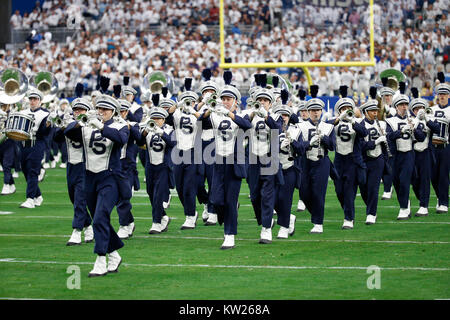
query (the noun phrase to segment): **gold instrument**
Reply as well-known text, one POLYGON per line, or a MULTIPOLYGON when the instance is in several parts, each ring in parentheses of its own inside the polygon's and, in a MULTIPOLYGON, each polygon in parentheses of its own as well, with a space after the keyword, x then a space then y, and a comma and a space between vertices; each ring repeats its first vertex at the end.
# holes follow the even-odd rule
POLYGON ((0 74, 0 103, 7 104, 14 104, 20 102, 25 96, 27 92, 29 84, 29 81, 27 77, 23 72, 18 69, 14 68, 8 68, 1 71, 0 74))
POLYGON ((402 72, 399 70, 392 68, 390 68, 385 70, 380 73, 380 79, 385 78, 387 78, 387 84, 386 86, 394 90, 394 92, 398 90, 399 88, 399 83, 401 82, 405 82, 406 80, 406 75, 402 72))
POLYGON ((58 92, 59 89, 57 80, 51 72, 42 71, 37 73, 30 78, 30 86, 34 87, 43 93, 43 97, 42 104, 47 103, 53 100, 58 92))

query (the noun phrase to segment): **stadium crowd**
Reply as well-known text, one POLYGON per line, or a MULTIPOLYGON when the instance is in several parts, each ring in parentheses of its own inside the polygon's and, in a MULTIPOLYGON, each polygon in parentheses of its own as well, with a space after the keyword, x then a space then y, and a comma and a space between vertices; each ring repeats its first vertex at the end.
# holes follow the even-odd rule
MULTIPOLYGON (((100 73, 111 78, 111 88, 116 84, 120 84, 124 76, 130 76, 132 85, 139 93, 143 75, 154 70, 166 70, 175 79, 176 89, 182 86, 183 77, 192 76, 198 84, 203 68, 211 68, 215 81, 222 82, 219 60, 218 31, 219 11, 217 1, 210 0, 180 1, 126 1, 98 0, 88 1, 74 0, 66 1, 54 0, 37 3, 32 12, 22 15, 17 10, 9 20, 14 30, 30 30, 26 45, 14 51, 0 51, 0 68, 8 66, 18 67, 28 75, 44 69, 54 72, 61 90, 71 91, 82 78, 86 91, 94 90, 100 73), (68 37, 65 43, 53 41, 51 30, 56 27, 79 27, 73 38, 68 37)), ((314 7, 299 1, 282 0, 274 1, 226 1, 225 18, 227 33, 224 54, 235 62, 260 62, 275 61, 369 61, 369 15, 368 6, 348 8, 314 7)), ((437 71, 448 71, 448 59, 450 26, 447 18, 449 0, 426 1, 398 0, 378 3, 374 7, 376 67, 310 69, 312 77, 321 89, 318 95, 338 95, 338 84, 345 83, 350 88, 368 95, 370 85, 377 81, 379 72, 389 67, 402 70, 415 87, 423 88, 422 96, 431 95, 437 71)), ((307 82, 301 69, 277 69, 277 73, 285 76, 300 87, 307 87, 307 82)), ((243 87, 247 86, 254 69, 239 69, 234 72, 233 82, 243 87)))

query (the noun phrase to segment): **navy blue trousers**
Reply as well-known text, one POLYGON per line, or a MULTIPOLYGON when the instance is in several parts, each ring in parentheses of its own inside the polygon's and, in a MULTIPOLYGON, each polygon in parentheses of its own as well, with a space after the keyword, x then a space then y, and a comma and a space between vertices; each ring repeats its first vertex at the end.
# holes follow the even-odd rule
POLYGON ((116 207, 119 218, 119 224, 122 226, 126 226, 135 221, 131 211, 132 207, 131 203, 132 191, 132 187, 134 182, 133 167, 128 164, 130 164, 127 159, 121 159, 122 169, 122 176, 115 175, 115 177, 118 183, 119 193, 119 200, 116 207))
POLYGON ((432 146, 432 150, 436 163, 433 164, 432 169, 432 185, 439 200, 439 205, 444 205, 448 207, 449 201, 449 183, 450 161, 450 145, 446 145, 445 147, 438 147, 432 146))
POLYGON ((94 173, 87 171, 86 174, 86 186, 87 204, 90 212, 94 212, 92 225, 93 225, 95 244, 94 249, 94 253, 101 255, 105 255, 119 249, 124 246, 124 245, 111 224, 110 219, 111 212, 118 201, 119 194, 117 182, 113 174, 108 171, 103 171, 99 173, 94 173))
POLYGON ((84 163, 75 164, 75 165, 68 163, 66 171, 68 191, 69 197, 74 207, 74 216, 72 222, 72 227, 80 230, 87 226, 91 225, 92 220, 87 210, 87 205, 85 187, 85 177, 86 173, 84 163))
MULTIPOLYGON (((209 213, 215 213, 215 209, 210 200, 210 193, 212 182, 214 164, 209 164, 203 163, 203 169, 202 174, 199 175, 199 184, 197 194, 198 201, 202 204, 207 204, 207 208, 209 213), (205 179, 208 184, 208 191, 206 190, 205 185, 205 179)), ((214 139, 206 141, 202 141, 202 150, 203 150, 212 143, 214 143, 214 139)), ((215 156, 215 152, 212 152, 211 156, 215 156)))
POLYGON ((4 184, 8 184, 9 185, 14 184, 14 180, 12 176, 11 169, 14 168, 15 156, 15 141, 13 140, 7 139, 6 141, 1 144, 0 145, 0 164, 2 164, 4 177, 3 178, 4 184))
POLYGON ((174 172, 175 184, 178 195, 181 202, 184 208, 184 214, 187 216, 195 216, 196 208, 196 199, 198 187, 199 178, 199 174, 198 165, 194 163, 194 153, 191 149, 191 159, 190 164, 180 164, 174 165, 174 172))
POLYGON ((291 210, 292 206, 293 195, 297 180, 298 173, 293 166, 285 170, 282 170, 284 178, 284 185, 278 185, 277 189, 277 193, 276 200, 274 208, 277 213, 277 224, 284 227, 289 228, 291 210))
POLYGON ((166 213, 163 206, 163 202, 166 201, 170 192, 169 187, 169 169, 166 164, 154 165, 147 163, 145 172, 146 178, 146 190, 149 197, 152 208, 152 221, 155 223, 161 223, 162 217, 166 215, 166 213))
MULTIPOLYGON (((261 225, 266 228, 271 228, 273 215, 273 211, 275 206, 275 202, 277 194, 276 191, 276 175, 262 175, 260 173, 258 179, 254 183, 250 183, 250 191, 251 200, 255 215, 258 225, 261 225)), ((249 164, 249 176, 257 174, 261 169, 261 164, 249 164)), ((253 179, 248 179, 251 181, 253 179)))
POLYGON ((385 161, 382 154, 378 158, 367 158, 365 162, 367 167, 367 175, 366 184, 360 185, 360 189, 362 198, 366 205, 366 215, 372 215, 376 216, 377 212, 378 197, 379 195, 380 181, 384 171, 385 161))
POLYGON ((397 196, 398 201, 401 208, 406 209, 408 206, 409 196, 412 177, 413 172, 414 168, 414 151, 410 151, 408 152, 397 152, 395 156, 393 171, 393 183, 397 196))
POLYGON ((221 165, 217 163, 213 165, 213 177, 210 192, 210 201, 214 206, 218 215, 218 220, 220 224, 223 218, 224 228, 224 234, 229 235, 237 235, 238 214, 237 203, 241 186, 242 178, 236 176, 234 170, 234 164, 226 164, 224 160, 221 165))
MULTIPOLYGON (((392 191, 393 178, 394 176, 393 170, 392 170, 391 174, 386 174, 382 175, 384 190, 384 192, 388 192, 392 191)), ((391 156, 388 161, 389 166, 393 169, 394 168, 395 159, 395 155, 391 156)))
POLYGON ((334 164, 339 176, 334 182, 336 194, 344 213, 345 220, 353 221, 355 216, 355 206, 354 204, 357 192, 358 185, 357 176, 357 171, 358 167, 353 160, 353 154, 343 155, 336 153, 335 157, 334 164))
POLYGON ((26 197, 33 199, 40 196, 41 192, 38 185, 38 177, 40 172, 41 166, 41 162, 44 156, 45 148, 45 141, 37 141, 35 147, 21 147, 21 167, 27 183, 26 193, 26 197))
POLYGON ((415 151, 415 167, 412 182, 413 190, 416 196, 420 203, 420 207, 428 208, 430 195, 431 168, 431 149, 426 149, 421 152, 415 151))
POLYGON ((63 163, 67 163, 68 156, 67 153, 66 141, 65 140, 61 142, 54 142, 57 144, 58 148, 61 153, 61 162, 63 163))
POLYGON ((327 156, 317 161, 312 161, 305 159, 304 166, 302 173, 302 191, 305 205, 311 215, 311 222, 314 224, 323 224, 325 200, 331 163, 327 156))

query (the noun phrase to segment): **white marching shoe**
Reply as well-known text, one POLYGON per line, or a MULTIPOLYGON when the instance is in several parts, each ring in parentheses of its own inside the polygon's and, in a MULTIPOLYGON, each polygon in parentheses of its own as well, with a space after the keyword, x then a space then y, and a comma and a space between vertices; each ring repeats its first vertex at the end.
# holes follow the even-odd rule
POLYGON ((66 244, 66 246, 81 245, 81 230, 74 228, 71 236, 69 240, 66 244))
POLYGON ((417 217, 428 216, 428 208, 422 207, 421 206, 417 212, 416 212, 415 216, 417 217))
POLYGON ((205 226, 211 226, 216 225, 218 221, 217 218, 217 214, 213 213, 209 213, 209 215, 207 221, 205 222, 205 226))
POLYGON ((108 255, 108 261, 107 272, 110 273, 117 273, 118 271, 118 269, 122 261, 122 259, 118 253, 117 249, 108 255))
POLYGON ((36 198, 34 198, 34 202, 35 206, 41 206, 43 202, 43 198, 42 195, 36 198))
POLYGON ((444 205, 437 205, 436 208, 436 213, 439 214, 447 213, 448 211, 448 207, 444 205))
POLYGON ((234 235, 224 235, 224 241, 221 247, 222 250, 231 249, 235 247, 234 235))
POLYGON ((406 208, 400 208, 399 213, 397 219, 398 220, 406 220, 410 218, 410 203, 408 200, 408 207, 406 208))
POLYGON ((54 160, 52 162, 51 160, 50 167, 51 168, 56 168, 56 162, 58 161, 54 160))
POLYGON ((207 208, 207 206, 205 203, 204 208, 204 209, 202 213, 202 219, 205 224, 208 219, 209 215, 207 208))
POLYGON ((186 216, 186 219, 184 223, 181 227, 180 229, 182 230, 189 229, 193 229, 196 227, 196 223, 198 216, 197 210, 194 216, 186 216))
POLYGON ((300 212, 305 211, 306 207, 303 201, 301 200, 299 200, 297 206, 297 212, 300 212))
POLYGON ((44 168, 41 168, 40 173, 38 177, 38 182, 42 182, 43 181, 45 177, 46 171, 44 168))
POLYGON ((20 208, 35 208, 35 204, 34 199, 30 198, 26 198, 28 199, 20 205, 20 208))
POLYGON ((94 239, 94 234, 92 225, 90 225, 84 229, 84 232, 85 242, 88 243, 92 242, 94 239))
POLYGON ((18 172, 14 172, 12 175, 13 178, 19 178, 19 173, 18 172))
POLYGON ((166 232, 168 230, 168 226, 170 222, 171 219, 168 217, 170 216, 164 215, 161 220, 161 232, 166 232))
POLYGON ((270 244, 272 241, 272 230, 273 229, 269 228, 262 227, 260 235, 260 238, 259 243, 264 244, 270 244))
POLYGON ((151 234, 158 234, 162 232, 162 228, 161 223, 152 223, 152 225, 148 233, 151 234))
POLYGON ((375 224, 376 220, 376 217, 378 216, 369 214, 366 217, 365 225, 366 223, 366 225, 370 225, 375 224))
POLYGON ((16 189, 16 188, 14 184, 8 185, 9 184, 4 184, 1 192, 1 195, 7 195, 15 193, 16 189))
POLYGON ((46 161, 43 165, 44 170, 45 169, 49 169, 50 167, 49 163, 47 162, 46 161))
POLYGON ((172 196, 173 195, 169 194, 169 198, 167 202, 163 202, 163 207, 164 209, 168 209, 170 206, 170 204, 172 196))
POLYGON ((319 234, 323 233, 323 225, 321 224, 314 224, 314 226, 311 230, 310 233, 315 234, 319 234))
POLYGON ((131 237, 132 237, 133 233, 135 229, 135 225, 134 222, 131 222, 127 227, 128 236, 131 237))
POLYGON ((295 228, 296 216, 292 214, 290 216, 290 220, 288 232, 289 232, 289 236, 293 236, 295 232, 295 228))
POLYGON ((108 271, 107 269, 106 256, 102 256, 98 255, 93 268, 90 272, 88 276, 89 277, 93 277, 104 276, 106 275, 108 271))
POLYGON ((66 163, 61 163, 59 166, 59 168, 63 168, 63 169, 67 168, 67 167, 66 163))
POLYGON ((277 238, 280 239, 287 239, 289 236, 289 228, 288 228, 281 226, 277 235, 277 238))
POLYGON ((353 229, 354 226, 353 221, 345 220, 344 218, 344 222, 342 226, 342 229, 353 229))
POLYGON ((120 239, 128 239, 129 237, 128 229, 127 226, 119 226, 119 231, 118 229, 117 235, 118 235, 120 239))
POLYGON ((392 190, 388 192, 384 192, 381 199, 383 200, 387 200, 391 199, 392 195, 392 190))

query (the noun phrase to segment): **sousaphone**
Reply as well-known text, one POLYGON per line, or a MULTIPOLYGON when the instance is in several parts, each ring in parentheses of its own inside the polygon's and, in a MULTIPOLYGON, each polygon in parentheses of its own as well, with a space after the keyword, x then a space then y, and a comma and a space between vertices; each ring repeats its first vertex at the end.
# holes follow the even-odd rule
POLYGON ((1 71, 0 74, 0 103, 7 104, 13 104, 17 103, 22 100, 25 96, 29 85, 29 81, 27 77, 23 72, 18 69, 14 68, 8 68, 1 71))
POLYGON ((149 89, 152 94, 157 93, 161 93, 163 87, 167 87, 170 93, 174 92, 173 91, 173 79, 167 74, 161 71, 154 71, 144 76, 144 88, 149 89))
POLYGON ((53 100, 57 94, 59 89, 57 80, 51 72, 46 71, 42 71, 37 73, 30 78, 30 86, 34 87, 42 92, 43 98, 42 104, 49 102, 53 100))

